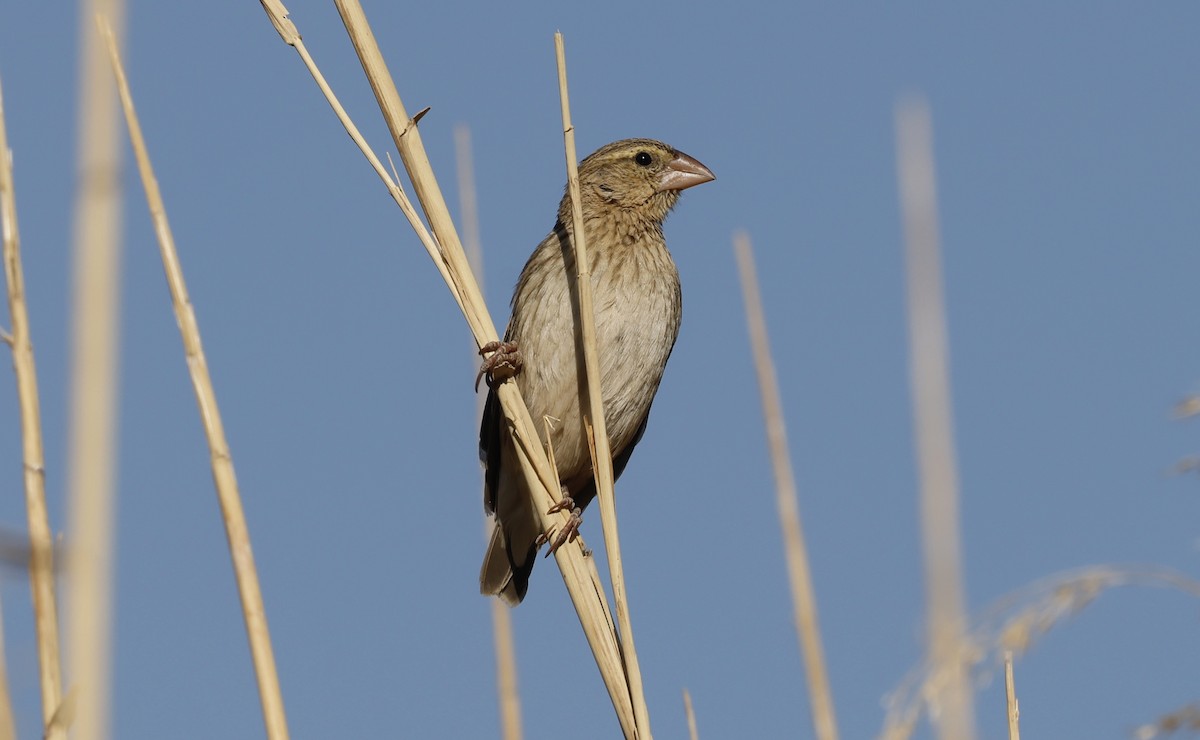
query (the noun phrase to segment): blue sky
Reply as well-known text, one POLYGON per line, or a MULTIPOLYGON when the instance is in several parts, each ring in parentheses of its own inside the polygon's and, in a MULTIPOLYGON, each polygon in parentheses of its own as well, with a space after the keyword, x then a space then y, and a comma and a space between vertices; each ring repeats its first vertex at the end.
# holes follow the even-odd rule
MULTIPOLYGON (((1041 576, 1092 563, 1158 564, 1197 573, 1197 480, 1165 472, 1200 446, 1195 424, 1170 420, 1171 405, 1200 388, 1197 287, 1200 270, 1200 99, 1195 95, 1200 8, 1193 4, 1019 3, 995 8, 611 3, 365 5, 409 110, 432 106, 421 131, 448 198, 456 204, 452 127, 468 123, 474 139, 489 301, 499 324, 523 260, 551 226, 564 180, 551 34, 565 33, 580 153, 625 136, 660 137, 709 165, 719 180, 686 193, 666 229, 684 284, 684 324, 645 437, 617 489, 632 613, 656 737, 686 737, 679 690, 692 690, 702 737, 807 737, 811 731, 730 233, 747 227, 753 238, 787 417, 836 705, 844 738, 872 737, 882 723, 881 700, 920 657, 924 630, 892 109, 902 93, 923 92, 933 109, 969 604, 973 611, 1041 576)), ((469 334, 427 256, 257 3, 131 3, 127 39, 129 74, 192 293, 245 499, 293 737, 489 737, 497 734, 489 611, 475 580, 483 550, 469 334)), ((204 443, 140 185, 126 165, 114 737, 261 737, 259 708, 204 443)), ((63 529, 70 216, 75 174, 76 12, 57 3, 11 3, 0 9, 0 59, 41 388, 54 528, 63 529)), ((1030 737, 1123 737, 1133 727, 1196 698, 1197 604, 1170 591, 1113 591, 1017 663, 1023 727, 1030 737)), ((555 568, 540 563, 515 621, 527 737, 612 738, 618 729, 555 568)), ((313 55, 378 151, 391 146, 332 4, 294 2, 290 9, 313 55)), ((27 582, 10 572, 3 587, 8 668, 23 737, 37 732, 36 666, 27 582)), ((0 392, 0 522, 23 525, 15 392, 0 392)), ((1004 737, 1002 690, 994 679, 978 693, 981 738, 1004 737)), ((600 546, 598 515, 590 513, 583 536, 600 546)))

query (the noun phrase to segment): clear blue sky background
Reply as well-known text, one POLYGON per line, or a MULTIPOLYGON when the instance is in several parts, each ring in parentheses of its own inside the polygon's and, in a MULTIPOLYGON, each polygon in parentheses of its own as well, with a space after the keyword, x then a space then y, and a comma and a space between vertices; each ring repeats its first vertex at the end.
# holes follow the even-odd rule
MULTIPOLYGON (((564 179, 551 33, 565 32, 580 150, 628 136, 660 137, 708 164, 720 179, 686 194, 666 228, 684 282, 685 322, 646 436, 618 488, 629 590, 656 737, 686 737, 679 690, 691 689, 703 738, 812 736, 730 234, 743 226, 753 234, 784 399, 842 736, 870 738, 882 724, 881 700, 922 655, 922 596, 893 131, 893 105, 908 90, 927 94, 934 115, 969 601, 972 611, 1041 576, 1091 563, 1153 563, 1199 572, 1197 479, 1165 472, 1200 445, 1196 424, 1171 421, 1168 411, 1200 378, 1200 96, 1200 6, 1193 3, 1021 3, 992 8, 644 3, 398 4, 373 1, 366 8, 410 111, 433 106, 421 129, 444 187, 456 203, 452 126, 465 122, 473 130, 489 299, 499 323, 524 258, 550 228, 564 179)), ((483 738, 497 736, 490 616, 475 580, 483 548, 469 334, 425 253, 256 2, 131 4, 127 38, 129 72, 196 306, 246 501, 293 737, 483 738)), ((258 702, 205 448, 141 188, 126 165, 114 737, 261 737, 258 702)), ((69 3, 8 3, 0 8, 0 57, 45 418, 53 523, 62 531, 78 19, 69 3)), ((1017 666, 1023 725, 1029 737, 1115 738, 1200 694, 1195 671, 1200 644, 1196 602, 1172 592, 1115 591, 1037 645, 1017 666)), ((618 728, 555 568, 543 561, 515 618, 527 737, 614 738, 618 728)), ((293 16, 326 74, 379 152, 392 147, 332 4, 292 2, 293 16)), ((8 665, 23 738, 37 734, 36 667, 27 582, 16 572, 3 580, 8 665)), ((0 393, 0 519, 23 526, 16 405, 10 382, 0 393)), ((1004 736, 1002 692, 994 680, 978 694, 982 738, 1004 736)), ((583 534, 599 546, 599 517, 591 514, 583 534)))

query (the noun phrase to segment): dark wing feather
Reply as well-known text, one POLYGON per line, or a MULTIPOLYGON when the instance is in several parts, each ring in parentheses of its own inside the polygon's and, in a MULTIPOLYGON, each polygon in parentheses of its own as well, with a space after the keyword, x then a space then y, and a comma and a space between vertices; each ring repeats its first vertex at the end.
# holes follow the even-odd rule
POLYGON ((485 510, 490 514, 495 512, 501 459, 501 432, 504 418, 497 394, 495 390, 489 390, 482 415, 480 431, 479 448, 480 461, 484 468, 485 491, 484 496, 485 510))
POLYGON ((613 458, 613 462, 614 482, 619 479, 629 460, 632 454, 633 450, 642 438, 646 430, 650 411, 648 407, 646 415, 643 418, 633 438, 628 445, 613 458))

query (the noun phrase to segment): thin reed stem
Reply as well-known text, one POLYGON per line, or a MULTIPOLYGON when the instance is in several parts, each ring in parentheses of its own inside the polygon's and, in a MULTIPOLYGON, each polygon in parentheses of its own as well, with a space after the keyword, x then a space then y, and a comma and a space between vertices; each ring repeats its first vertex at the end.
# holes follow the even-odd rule
POLYGON ((799 509, 797 491, 789 453, 780 392, 772 358, 750 240, 746 232, 738 232, 733 240, 740 273, 748 327, 758 380, 768 442, 776 484, 776 502, 783 535, 796 629, 807 674, 814 730, 818 740, 838 740, 836 718, 820 634, 815 596, 799 509))
MULTIPOLYGON (((490 599, 497 674, 497 695, 500 714, 501 737, 505 740, 520 740, 523 736, 520 700, 514 641, 510 609, 499 599, 490 599)), ((464 247, 472 272, 482 285, 483 262, 471 144, 470 129, 465 125, 457 125, 454 131, 459 196, 464 247)), ((479 394, 477 398, 476 418, 481 417, 486 396, 479 394)), ((485 522, 485 539, 490 536, 493 525, 489 517, 485 522)), ((472 353, 473 360, 478 362, 478 354, 472 353)))
POLYGON ((104 28, 112 68, 117 81, 132 144, 159 246, 176 319, 181 333, 186 359, 209 448, 213 478, 223 517, 259 690, 267 736, 273 740, 285 740, 289 735, 261 591, 231 455, 201 341, 200 331, 188 293, 173 236, 134 106, 119 52, 111 32, 104 28))
MULTIPOLYGON (((16 740, 16 728, 9 687, 6 653, 4 645, 3 631, 4 631, 2 608, 0 608, 0 740, 16 740)), ((0 147, 0 151, 8 151, 5 149, 0 147)), ((0 112, 0 118, 2 118, 2 112, 0 112)), ((0 121, 0 127, 4 126, 0 121)))
MULTIPOLYGON (((23 477, 31 549, 29 567, 34 613, 42 707, 42 723, 44 728, 61 701, 61 672, 58 615, 53 558, 53 542, 46 503, 44 453, 36 369, 25 292, 16 207, 12 155, 8 143, 2 91, 0 91, 0 223, 2 227, 3 256, 12 329, 10 339, 20 412, 24 473, 23 477)), ((6 679, 0 693, 0 738, 6 730, 11 738, 13 731, 10 701, 6 679)))
POLYGON ((1005 652, 1005 679, 1007 720, 1009 740, 1019 740, 1020 735, 1019 728, 1019 708, 1015 690, 1013 666, 1013 654, 1011 650, 1005 652))
POLYGON ((683 690, 683 697, 686 717, 689 733, 689 740, 698 740, 698 733, 696 719, 694 713, 693 705, 690 693, 685 687, 683 690))
MULTIPOLYGON (((941 272, 930 112, 924 100, 906 100, 897 107, 896 116, 899 188, 905 228, 911 378, 916 444, 920 482, 920 510, 926 586, 928 649, 936 662, 960 652, 966 625, 959 523, 958 482, 953 432, 946 321, 941 272)), ((935 724, 942 740, 970 740, 975 737, 973 699, 963 659, 953 659, 938 702, 941 710, 935 724)))
POLYGON ((652 737, 630 616, 621 555, 615 504, 612 458, 603 408, 590 269, 586 244, 573 126, 571 122, 563 35, 557 31, 554 36, 569 192, 571 196, 573 228, 571 241, 576 265, 575 283, 577 344, 583 355, 585 372, 582 377, 589 404, 583 416, 588 431, 597 498, 600 506, 605 546, 616 609, 622 655, 632 697, 638 735, 641 740, 648 740, 652 737))

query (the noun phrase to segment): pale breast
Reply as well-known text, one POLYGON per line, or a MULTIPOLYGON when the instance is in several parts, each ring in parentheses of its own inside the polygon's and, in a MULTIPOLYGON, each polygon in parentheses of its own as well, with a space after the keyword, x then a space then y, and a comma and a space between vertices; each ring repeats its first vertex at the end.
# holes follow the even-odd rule
MULTIPOLYGON (((612 249, 591 249, 592 280, 605 415, 612 449, 615 455, 631 442, 649 409, 680 326, 681 309, 679 276, 659 232, 640 240, 631 240, 612 249)), ((516 380, 545 441, 543 418, 549 417, 553 426, 551 437, 561 478, 567 479, 583 472, 591 465, 581 425, 573 315, 567 271, 558 234, 553 234, 541 244, 523 271, 514 300, 514 311, 508 335, 519 343, 525 367, 516 380)))

